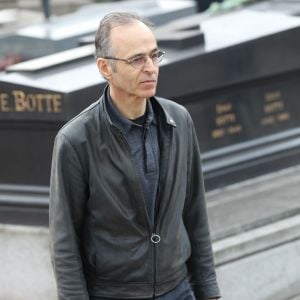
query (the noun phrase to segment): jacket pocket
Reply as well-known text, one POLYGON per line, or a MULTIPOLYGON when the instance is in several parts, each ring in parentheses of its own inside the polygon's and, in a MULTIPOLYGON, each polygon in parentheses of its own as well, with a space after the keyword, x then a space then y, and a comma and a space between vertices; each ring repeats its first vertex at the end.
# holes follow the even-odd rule
POLYGON ((183 274, 186 269, 186 262, 191 255, 191 244, 189 239, 188 234, 182 221, 176 229, 176 231, 174 227, 172 235, 165 235, 170 237, 164 241, 163 237, 161 243, 157 244, 157 258, 159 262, 157 268, 158 272, 157 273, 158 282, 167 282, 177 274, 183 274))
POLYGON ((138 239, 136 238, 127 238, 119 237, 117 238, 108 238, 97 243, 96 264, 96 273, 98 278, 102 280, 106 280, 123 283, 124 282, 140 282, 142 277, 144 283, 149 273, 149 242, 143 238, 138 239))

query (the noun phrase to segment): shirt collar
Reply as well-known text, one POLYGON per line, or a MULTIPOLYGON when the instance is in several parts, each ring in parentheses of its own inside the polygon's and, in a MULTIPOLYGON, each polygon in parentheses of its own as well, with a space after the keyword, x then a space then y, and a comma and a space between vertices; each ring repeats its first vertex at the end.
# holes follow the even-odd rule
MULTIPOLYGON (((105 99, 106 99, 106 103, 107 111, 111 120, 113 124, 119 128, 124 134, 128 133, 132 127, 142 127, 142 125, 140 125, 128 119, 121 114, 114 105, 110 96, 109 89, 107 89, 107 93, 105 99)), ((147 99, 147 104, 146 111, 147 117, 145 123, 146 126, 148 126, 152 123, 156 125, 157 124, 155 115, 150 101, 148 100, 147 99)))

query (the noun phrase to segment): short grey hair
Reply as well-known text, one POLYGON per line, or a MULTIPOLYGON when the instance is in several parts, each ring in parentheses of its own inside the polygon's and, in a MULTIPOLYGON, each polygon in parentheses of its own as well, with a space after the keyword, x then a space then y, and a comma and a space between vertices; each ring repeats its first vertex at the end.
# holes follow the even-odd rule
POLYGON ((122 12, 113 12, 105 15, 100 22, 98 29, 95 36, 95 59, 102 57, 109 56, 113 56, 113 51, 112 46, 110 40, 110 35, 111 29, 117 26, 125 25, 133 23, 139 21, 143 23, 152 30, 154 25, 148 20, 134 13, 122 12))

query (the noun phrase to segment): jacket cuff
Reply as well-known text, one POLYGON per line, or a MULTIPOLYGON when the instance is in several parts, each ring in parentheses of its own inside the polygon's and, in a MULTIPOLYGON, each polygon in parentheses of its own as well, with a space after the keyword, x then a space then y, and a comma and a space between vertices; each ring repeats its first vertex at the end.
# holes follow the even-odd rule
POLYGON ((210 284, 205 286, 195 285, 197 284, 192 284, 192 287, 196 300, 206 300, 212 298, 221 298, 219 288, 217 284, 218 283, 212 283, 210 284))

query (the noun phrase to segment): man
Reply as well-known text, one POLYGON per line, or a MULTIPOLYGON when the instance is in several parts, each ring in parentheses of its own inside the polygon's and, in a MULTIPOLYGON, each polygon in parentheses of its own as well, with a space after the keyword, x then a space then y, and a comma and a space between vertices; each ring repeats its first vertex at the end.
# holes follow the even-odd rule
POLYGON ((168 100, 154 97, 157 83, 159 64, 164 54, 158 47, 153 32, 146 21, 135 15, 127 13, 110 13, 103 18, 97 31, 95 40, 97 65, 100 72, 108 81, 108 85, 99 101, 93 104, 63 127, 56 138, 53 154, 50 195, 50 228, 52 256, 60 300, 154 299, 167 300, 217 299, 219 294, 214 267, 204 196, 204 191, 199 152, 194 128, 190 116, 182 106, 168 100))

